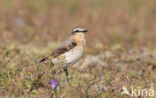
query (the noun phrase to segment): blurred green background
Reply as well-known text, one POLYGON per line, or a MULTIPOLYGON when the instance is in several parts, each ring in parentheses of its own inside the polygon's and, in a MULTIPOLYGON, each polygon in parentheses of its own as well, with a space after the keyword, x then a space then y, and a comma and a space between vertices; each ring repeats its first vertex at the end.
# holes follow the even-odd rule
POLYGON ((100 47, 110 46, 116 44, 121 45, 125 47, 146 47, 155 48, 156 44, 156 0, 120 0, 116 1, 112 0, 1 0, 0 3, 0 47, 10 44, 14 43, 25 44, 33 43, 39 45, 46 45, 46 43, 61 40, 67 37, 70 33, 74 27, 78 25, 83 26, 89 30, 87 34, 87 41, 88 47, 94 47, 95 44, 100 44, 100 47))

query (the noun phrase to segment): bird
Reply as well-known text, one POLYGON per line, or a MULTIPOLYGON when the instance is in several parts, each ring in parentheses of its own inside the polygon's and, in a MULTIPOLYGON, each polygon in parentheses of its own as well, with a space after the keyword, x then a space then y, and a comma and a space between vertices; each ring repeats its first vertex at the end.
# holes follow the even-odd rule
POLYGON ((84 53, 86 45, 86 41, 85 36, 87 31, 88 33, 88 30, 83 28, 84 27, 77 26, 79 27, 75 27, 72 31, 70 35, 67 40, 63 41, 53 52, 52 50, 52 53, 46 57, 45 57, 39 61, 41 62, 39 63, 45 62, 50 60, 51 63, 55 65, 59 65, 63 66, 65 70, 67 75, 68 75, 68 71, 67 68, 72 65, 78 62, 82 57, 84 53))

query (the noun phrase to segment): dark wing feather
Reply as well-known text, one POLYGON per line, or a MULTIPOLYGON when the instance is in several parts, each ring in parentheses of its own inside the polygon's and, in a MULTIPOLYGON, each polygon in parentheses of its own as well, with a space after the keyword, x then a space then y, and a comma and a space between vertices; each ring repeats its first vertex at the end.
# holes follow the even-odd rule
POLYGON ((58 49, 52 52, 51 56, 53 56, 55 58, 60 55, 70 50, 76 46, 76 44, 77 43, 73 42, 71 44, 65 47, 58 48, 58 49))
POLYGON ((51 53, 52 54, 46 57, 41 60, 40 59, 40 63, 48 60, 52 57, 53 58, 55 58, 64 53, 74 48, 77 44, 70 38, 68 39, 70 40, 68 40, 63 43, 55 50, 51 53))

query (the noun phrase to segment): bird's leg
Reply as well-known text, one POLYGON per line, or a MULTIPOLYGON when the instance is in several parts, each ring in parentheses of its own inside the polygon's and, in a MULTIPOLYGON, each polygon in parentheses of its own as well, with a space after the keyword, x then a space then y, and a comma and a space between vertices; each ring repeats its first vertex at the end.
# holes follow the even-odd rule
POLYGON ((67 77, 67 81, 68 81, 70 77, 68 71, 67 67, 68 69, 67 65, 64 69, 65 72, 67 77))
POLYGON ((68 74, 67 65, 64 69, 64 70, 66 74, 66 76, 70 75, 68 74))

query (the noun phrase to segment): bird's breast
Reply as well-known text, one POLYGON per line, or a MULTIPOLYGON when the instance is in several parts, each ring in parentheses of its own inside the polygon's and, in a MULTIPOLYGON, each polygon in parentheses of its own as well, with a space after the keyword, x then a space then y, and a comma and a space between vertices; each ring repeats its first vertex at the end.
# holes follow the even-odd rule
POLYGON ((75 48, 70 51, 64 54, 67 65, 68 66, 73 64, 80 60, 80 59, 83 55, 84 49, 77 49, 75 48))

